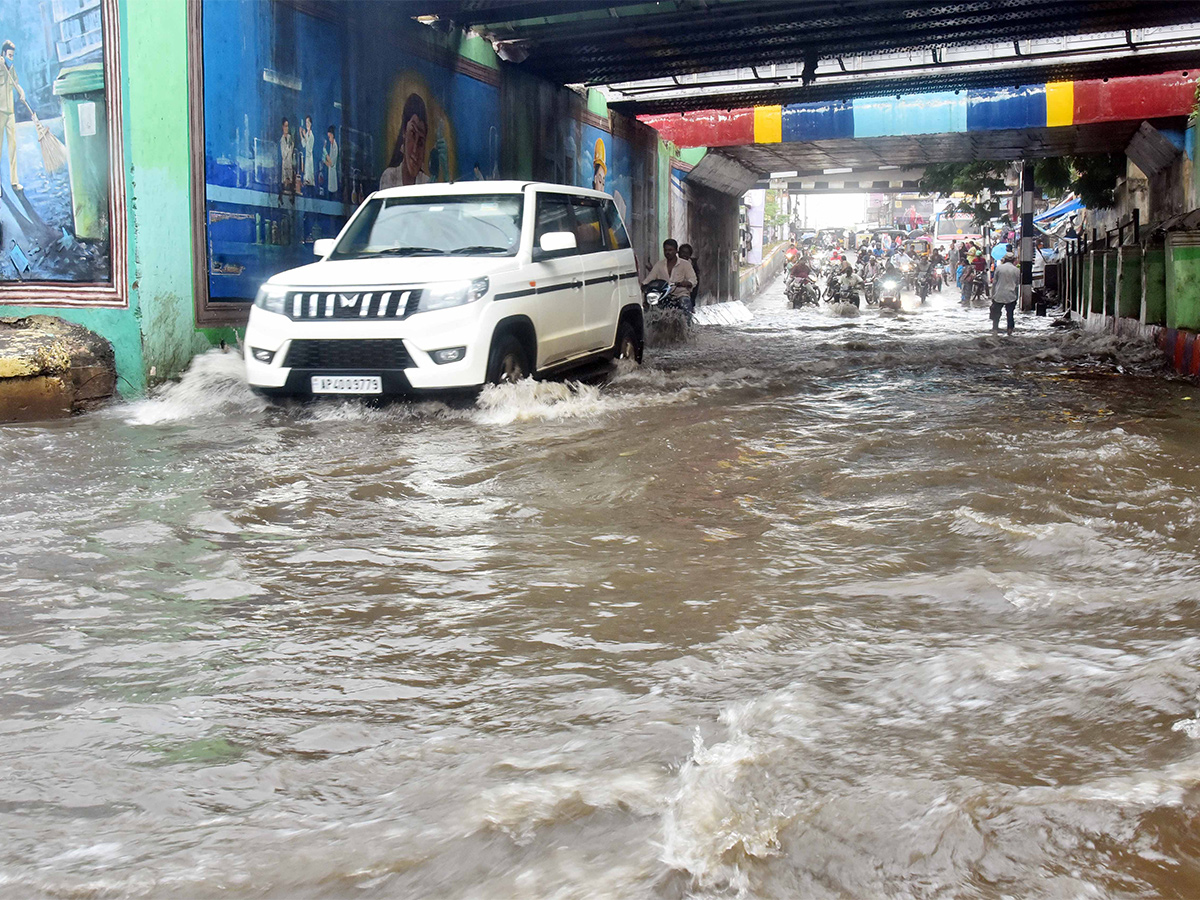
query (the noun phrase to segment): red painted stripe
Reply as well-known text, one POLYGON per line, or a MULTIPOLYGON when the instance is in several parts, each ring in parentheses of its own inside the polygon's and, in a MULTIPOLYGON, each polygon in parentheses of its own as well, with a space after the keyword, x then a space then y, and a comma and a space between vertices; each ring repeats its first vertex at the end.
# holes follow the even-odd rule
POLYGON ((1182 70, 1162 74, 1100 80, 1078 81, 1074 83, 1074 124, 1189 115, 1193 107, 1198 71, 1188 69, 1186 74, 1182 70))
POLYGON ((1174 349, 1173 366, 1176 371, 1182 373, 1186 372, 1184 361, 1184 354, 1186 347, 1186 343, 1187 334, 1181 331, 1176 334, 1176 340, 1174 349))
POLYGON ((656 129, 664 140, 673 142, 680 147, 740 146, 754 143, 754 108, 734 110, 712 110, 679 114, 668 114, 639 117, 641 121, 656 129))
POLYGON ((1193 376, 1200 376, 1200 340, 1196 340, 1197 336, 1193 334, 1191 358, 1187 373, 1193 376))

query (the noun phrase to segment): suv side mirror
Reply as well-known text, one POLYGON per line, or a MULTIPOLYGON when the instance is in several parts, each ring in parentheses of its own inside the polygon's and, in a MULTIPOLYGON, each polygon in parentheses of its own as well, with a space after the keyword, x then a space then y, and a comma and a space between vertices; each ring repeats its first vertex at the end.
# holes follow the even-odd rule
POLYGON ((314 255, 323 258, 328 256, 333 250, 336 244, 336 240, 332 238, 321 239, 315 240, 313 244, 313 251, 314 255))
POLYGON ((546 255, 562 253, 566 251, 573 251, 577 249, 577 243, 575 233, 568 231, 560 231, 558 232, 547 232, 542 235, 539 242, 539 249, 546 255))

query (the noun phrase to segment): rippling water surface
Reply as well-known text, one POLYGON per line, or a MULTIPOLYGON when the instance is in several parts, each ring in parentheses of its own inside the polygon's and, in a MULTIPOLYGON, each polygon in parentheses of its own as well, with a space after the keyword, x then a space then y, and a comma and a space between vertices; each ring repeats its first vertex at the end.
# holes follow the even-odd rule
POLYGON ((646 365, 600 384, 529 383, 486 392, 475 405, 411 404, 372 409, 349 401, 268 409, 244 389, 236 356, 211 353, 158 395, 69 422, 0 428, 0 835, 0 895, 68 897, 825 898, 1200 897, 1199 389, 1165 377, 1152 349, 1024 318, 1012 338, 988 335, 985 311, 957 309, 947 297, 903 316, 786 310, 777 285, 756 302, 752 324, 698 330, 687 345, 649 350, 646 365))

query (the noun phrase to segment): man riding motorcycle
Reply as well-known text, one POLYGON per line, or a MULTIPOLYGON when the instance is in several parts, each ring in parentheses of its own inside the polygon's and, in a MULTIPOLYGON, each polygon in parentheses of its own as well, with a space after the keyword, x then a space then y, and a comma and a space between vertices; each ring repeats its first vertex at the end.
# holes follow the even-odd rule
POLYGON ((691 314, 691 289, 697 282, 695 273, 689 261, 678 256, 678 243, 673 239, 667 239, 663 244, 663 258, 654 265, 642 283, 644 294, 652 282, 661 280, 672 286, 668 296, 660 301, 660 305, 676 306, 691 314))
POLYGON ((865 283, 862 277, 855 272, 848 260, 843 262, 836 276, 833 300, 837 302, 851 303, 857 307, 861 307, 861 298, 865 283))
POLYGON ((790 268, 785 285, 785 293, 789 302, 794 308, 807 303, 817 303, 819 291, 816 286, 810 279, 812 273, 807 258, 799 255, 794 265, 790 268))

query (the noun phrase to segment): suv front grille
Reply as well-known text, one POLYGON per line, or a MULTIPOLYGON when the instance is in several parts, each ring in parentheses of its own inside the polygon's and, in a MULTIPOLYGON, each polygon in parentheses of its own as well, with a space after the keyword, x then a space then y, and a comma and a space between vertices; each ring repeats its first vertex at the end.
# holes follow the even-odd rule
POLYGON ((411 360, 402 341, 398 339, 345 339, 341 340, 293 340, 289 347, 283 366, 287 368, 314 369, 401 369, 411 367, 411 360))
POLYGON ((326 291, 297 291, 287 293, 284 306, 285 314, 293 320, 334 319, 402 319, 416 311, 421 295, 420 289, 394 289, 387 290, 330 292, 326 291))

